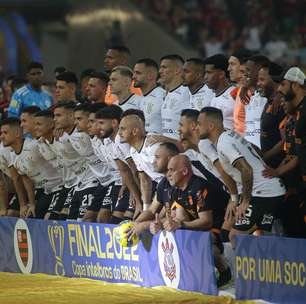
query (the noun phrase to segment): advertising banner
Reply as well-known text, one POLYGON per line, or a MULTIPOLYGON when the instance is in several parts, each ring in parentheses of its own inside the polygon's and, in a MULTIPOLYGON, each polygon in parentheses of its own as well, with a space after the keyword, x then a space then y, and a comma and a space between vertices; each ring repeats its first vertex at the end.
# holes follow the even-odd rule
POLYGON ((27 219, 7 218, 0 218, 0 271, 7 272, 40 273, 55 275, 96 279, 117 283, 130 283, 148 287, 159 286, 167 286, 183 290, 201 292, 207 294, 216 295, 217 291, 211 242, 209 233, 180 230, 173 233, 162 232, 154 237, 148 233, 142 236, 140 242, 134 247, 122 247, 115 238, 114 231, 114 225, 75 222, 49 221, 27 219))
POLYGON ((306 303, 306 240, 289 238, 275 237, 270 237, 238 236, 236 250, 236 297, 239 299, 261 299, 275 303, 295 303, 306 303))

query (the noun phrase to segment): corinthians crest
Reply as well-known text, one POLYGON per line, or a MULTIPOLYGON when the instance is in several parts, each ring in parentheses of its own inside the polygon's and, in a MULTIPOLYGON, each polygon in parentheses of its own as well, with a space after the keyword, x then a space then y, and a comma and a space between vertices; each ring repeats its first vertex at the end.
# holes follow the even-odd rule
POLYGON ((56 259, 55 268, 55 274, 64 276, 65 275, 65 271, 62 259, 63 255, 64 245, 64 230, 63 226, 56 225, 54 226, 49 225, 48 227, 48 231, 49 241, 54 253, 56 259))
POLYGON ((167 277, 168 277, 171 282, 176 278, 176 267, 173 255, 174 246, 171 242, 170 244, 168 239, 167 237, 165 242, 162 242, 162 249, 164 252, 164 259, 163 263, 165 272, 167 277))
POLYGON ((170 232, 162 231, 159 236, 158 245, 158 254, 159 266, 164 282, 166 286, 174 288, 178 288, 180 281, 180 259, 177 245, 174 236, 174 234, 170 232))

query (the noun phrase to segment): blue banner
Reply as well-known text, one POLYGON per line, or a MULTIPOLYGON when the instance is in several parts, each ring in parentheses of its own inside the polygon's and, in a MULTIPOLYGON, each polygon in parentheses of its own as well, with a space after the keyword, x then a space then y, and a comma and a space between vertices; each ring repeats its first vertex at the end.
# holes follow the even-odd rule
POLYGON ((123 247, 114 239, 114 225, 108 225, 89 223, 53 221, 9 218, 0 218, 0 271, 31 273, 42 273, 72 277, 79 277, 95 279, 118 283, 131 283, 146 287, 161 286, 167 286, 179 289, 200 292, 207 294, 216 295, 217 293, 211 242, 209 233, 203 232, 184 231, 180 230, 173 233, 167 233, 163 232, 153 237, 148 232, 135 247, 127 248, 123 247))
POLYGON ((236 250, 236 297, 239 299, 261 299, 276 303, 306 303, 306 240, 289 238, 273 237, 268 237, 238 236, 236 250))

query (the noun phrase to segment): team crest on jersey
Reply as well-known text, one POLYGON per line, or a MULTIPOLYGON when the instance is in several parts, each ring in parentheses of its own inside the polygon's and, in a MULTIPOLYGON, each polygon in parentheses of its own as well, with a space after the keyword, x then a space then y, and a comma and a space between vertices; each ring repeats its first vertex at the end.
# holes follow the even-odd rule
POLYGON ((168 232, 164 232, 160 233, 158 244, 158 253, 160 270, 162 274, 163 279, 167 287, 178 288, 180 280, 180 261, 177 246, 173 234, 168 232))
POLYGON ((153 103, 149 103, 148 102, 147 107, 146 111, 147 109, 147 114, 151 114, 153 111, 153 107, 154 107, 153 103))
POLYGON ((27 224, 24 220, 20 219, 16 222, 14 233, 14 249, 17 263, 21 272, 24 273, 31 273, 33 262, 33 252, 31 239, 30 232, 28 228, 27 224))
POLYGON ((13 99, 12 98, 10 105, 12 108, 17 108, 18 107, 18 103, 17 100, 13 99))

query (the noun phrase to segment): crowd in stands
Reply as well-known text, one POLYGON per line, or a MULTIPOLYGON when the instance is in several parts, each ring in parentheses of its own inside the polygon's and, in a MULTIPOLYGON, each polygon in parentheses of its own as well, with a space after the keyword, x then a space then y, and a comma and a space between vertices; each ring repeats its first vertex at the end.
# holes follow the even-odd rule
POLYGON ((158 22, 171 33, 175 33, 187 46, 198 49, 204 58, 219 53, 229 54, 240 48, 247 48, 251 50, 260 50, 272 60, 293 65, 306 66, 306 20, 305 16, 306 2, 298 0, 274 0, 256 1, 248 0, 244 1, 222 0, 209 1, 195 0, 186 1, 160 0, 149 1, 143 0, 134 0, 137 5, 145 9, 149 16, 158 22))

